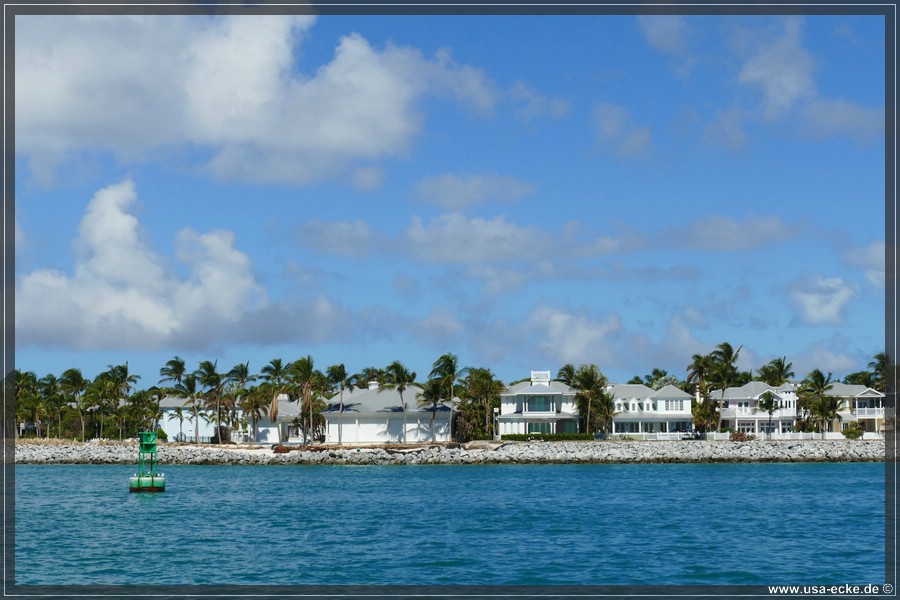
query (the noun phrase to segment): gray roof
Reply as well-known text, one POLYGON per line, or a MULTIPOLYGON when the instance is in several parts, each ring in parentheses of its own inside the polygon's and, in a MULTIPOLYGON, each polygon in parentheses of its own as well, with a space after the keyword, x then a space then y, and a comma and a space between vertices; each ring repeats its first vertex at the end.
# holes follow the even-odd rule
POLYGON ((609 391, 613 398, 613 399, 640 398, 648 398, 653 397, 656 393, 656 391, 643 384, 614 384, 609 391))
MULTIPOLYGON (((774 393, 775 395, 782 396, 784 392, 794 391, 793 385, 787 384, 780 386, 774 386, 762 381, 752 381, 740 387, 730 387, 725 389, 724 400, 737 399, 742 399, 757 398, 767 391, 774 393)), ((722 398, 721 389, 709 391, 708 397, 712 399, 717 399, 722 398)))
MULTIPOLYGON (((343 408, 344 412, 360 414, 403 413, 399 391, 395 389, 376 388, 372 389, 356 389, 343 392, 343 408)), ((418 406, 417 395, 422 392, 421 386, 411 385, 403 391, 403 401, 406 405, 406 414, 425 413, 430 415, 432 411, 432 405, 418 406)), ((341 397, 339 393, 328 400, 328 407, 322 414, 329 414, 340 413, 341 397)), ((449 407, 444 403, 437 405, 436 413, 446 413, 450 411, 449 407)))
POLYGON ((507 388, 500 394, 504 396, 527 395, 574 395, 577 391, 568 385, 558 381, 551 381, 546 384, 542 383, 534 384, 530 380, 518 383, 513 386, 507 388))
POLYGON ((656 391, 653 397, 658 399, 681 400, 688 400, 692 398, 692 396, 686 392, 670 384, 663 387, 656 391))
POLYGON ((849 397, 884 397, 883 393, 861 384, 848 384, 837 382, 830 385, 826 392, 827 395, 840 397, 844 398, 849 397))

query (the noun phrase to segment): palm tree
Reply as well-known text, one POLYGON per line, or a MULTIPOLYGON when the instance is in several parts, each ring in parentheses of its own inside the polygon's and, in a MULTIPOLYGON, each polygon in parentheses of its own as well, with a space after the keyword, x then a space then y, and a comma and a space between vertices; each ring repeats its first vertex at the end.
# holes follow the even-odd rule
POLYGON ((374 367, 367 367, 363 369, 355 376, 360 388, 367 387, 370 382, 376 382, 381 383, 384 378, 384 370, 374 367))
POLYGON ((567 363, 560 368, 557 375, 556 380, 569 386, 573 386, 573 382, 575 375, 575 368, 573 364, 567 363))
MULTIPOLYGON (((585 432, 590 433, 595 432, 591 428, 591 413, 602 405, 606 393, 607 379, 600 371, 596 364, 581 364, 576 371, 571 384, 576 390, 576 401, 579 412, 586 417, 585 432)), ((612 417, 608 410, 602 408, 603 418, 612 417)), ((603 423, 602 428, 606 430, 608 423, 603 423)))
POLYGON ((81 423, 81 439, 85 440, 86 417, 87 407, 82 401, 85 390, 90 382, 84 378, 81 371, 76 368, 71 368, 64 371, 60 379, 60 385, 63 392, 78 411, 81 423))
POLYGON ((755 410, 768 413, 767 437, 771 438, 771 422, 774 412, 780 408, 778 399, 769 391, 767 391, 762 394, 757 402, 755 410))
POLYGON ((185 420, 185 416, 182 407, 176 407, 173 412, 168 418, 170 420, 177 420, 179 423, 179 441, 183 440, 183 421, 185 420))
POLYGON ((17 430, 21 430, 27 418, 34 424, 37 437, 41 437, 41 417, 46 413, 38 387, 38 378, 32 370, 24 372, 17 369, 15 373, 17 417, 22 424, 17 430), (21 413, 17 409, 23 409, 21 413))
POLYGON ((801 383, 798 396, 798 408, 821 422, 827 412, 828 405, 825 401, 827 395, 827 391, 832 385, 832 375, 829 371, 827 377, 823 372, 818 369, 813 369, 801 383))
POLYGON ((716 348, 710 355, 712 359, 712 375, 715 382, 720 386, 721 392, 718 408, 719 416, 718 429, 721 430, 722 426, 722 410, 724 406, 724 397, 726 389, 736 382, 738 378, 736 364, 742 345, 735 351, 727 341, 719 344, 716 348))
POLYGON ((199 422, 200 418, 203 413, 202 406, 200 402, 200 392, 197 386, 198 385, 197 376, 194 372, 185 375, 180 383, 173 388, 176 396, 186 399, 184 406, 190 410, 195 428, 194 443, 200 443, 199 430, 199 422))
POLYGON ((438 358, 433 364, 433 368, 428 378, 436 378, 441 380, 445 389, 447 390, 447 404, 451 411, 449 423, 451 428, 448 432, 448 442, 452 437, 452 425, 453 407, 454 387, 459 379, 464 376, 469 370, 468 366, 460 370, 457 355, 448 352, 438 358))
POLYGON ((344 410, 343 399, 343 394, 345 389, 352 391, 355 386, 355 375, 348 376, 345 366, 341 363, 328 367, 326 372, 328 383, 333 387, 339 387, 340 417, 338 421, 338 444, 342 445, 342 419, 344 410))
POLYGON ((249 362, 236 364, 225 376, 224 383, 227 390, 227 395, 229 399, 229 405, 232 412, 230 421, 233 428, 238 425, 237 417, 238 409, 242 402, 242 398, 248 393, 248 389, 251 383, 256 380, 257 376, 250 373, 249 366, 249 362))
MULTIPOLYGON (((48 416, 56 415, 58 423, 57 432, 59 438, 62 427, 62 414, 65 403, 63 394, 61 388, 60 380, 53 374, 47 374, 38 381, 38 391, 49 414, 48 416)), ((49 421, 45 434, 48 439, 50 436, 50 424, 49 421)))
POLYGON ((686 381, 689 383, 695 383, 695 391, 700 398, 706 397, 707 390, 707 383, 713 371, 713 359, 711 355, 693 354, 692 361, 687 368, 688 373, 686 381))
POLYGON ((417 405, 421 407, 431 407, 430 427, 432 436, 432 442, 436 442, 436 434, 434 424, 437 408, 442 398, 443 381, 436 377, 425 382, 422 387, 422 391, 417 394, 417 405))
POLYGON ((410 386, 415 384, 416 373, 410 371, 399 361, 394 361, 384 369, 384 381, 382 385, 379 389, 379 392, 386 389, 396 389, 399 393, 401 406, 403 414, 403 430, 401 439, 402 443, 406 443, 407 416, 406 411, 406 404, 403 398, 403 392, 410 386))
POLYGON ((197 382, 205 388, 203 394, 207 407, 213 407, 215 417, 216 429, 216 443, 222 443, 223 439, 222 432, 223 427, 222 410, 222 401, 223 375, 217 372, 217 361, 210 361, 206 360, 201 362, 196 372, 197 382))
POLYGON ((875 384, 874 388, 879 391, 885 392, 886 384, 889 380, 892 369, 891 361, 884 352, 875 355, 872 361, 867 364, 868 368, 872 371, 875 376, 875 384))
POLYGON ((313 393, 314 387, 318 381, 323 378, 314 368, 313 358, 308 355, 293 362, 287 367, 287 371, 293 384, 296 386, 299 392, 301 404, 301 415, 304 410, 308 410, 309 419, 308 426, 305 437, 307 443, 312 443, 314 431, 313 402, 313 393))
POLYGON ((270 405, 268 397, 268 391, 266 386, 254 386, 241 398, 240 405, 244 415, 249 415, 251 420, 253 435, 253 442, 257 441, 259 436, 258 427, 258 422, 260 418, 266 414, 270 405))
MULTIPOLYGON (((499 396, 504 390, 504 383, 497 379, 490 368, 469 368, 462 384, 462 396, 479 407, 484 418, 483 429, 483 435, 488 436, 492 433, 492 427, 491 416, 494 405, 499 403, 499 396)), ((471 424, 467 429, 473 434, 477 434, 478 428, 471 424)))
MULTIPOLYGON (((278 398, 284 391, 288 377, 287 366, 285 366, 280 358, 274 358, 260 370, 261 377, 270 387, 272 392, 272 396, 268 411, 270 423, 276 425, 278 414, 278 398)), ((281 441, 281 428, 278 426, 279 438, 279 444, 281 441)))
POLYGON ((787 382, 790 378, 794 376, 794 372, 791 369, 793 363, 786 362, 786 357, 774 359, 759 369, 758 374, 761 380, 772 386, 779 386, 787 382))
POLYGON ((181 383, 186 373, 185 361, 176 355, 175 357, 166 362, 166 365, 160 369, 161 378, 158 383, 171 382, 175 386, 181 383))

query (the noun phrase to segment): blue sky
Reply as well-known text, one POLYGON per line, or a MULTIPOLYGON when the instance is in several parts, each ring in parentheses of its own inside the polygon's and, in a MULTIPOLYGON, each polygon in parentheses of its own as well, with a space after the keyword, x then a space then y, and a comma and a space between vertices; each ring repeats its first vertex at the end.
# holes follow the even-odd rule
POLYGON ((229 16, 17 16, 16 25, 16 366, 42 375, 77 366, 88 378, 126 360, 143 387, 156 384, 162 364, 177 354, 193 369, 202 360, 217 360, 222 371, 247 360, 255 373, 273 357, 289 361, 310 354, 320 370, 341 361, 351 372, 400 360, 425 378, 437 356, 453 351, 463 365, 490 367, 505 382, 570 363, 596 363, 613 382, 661 368, 682 378, 693 353, 708 353, 724 340, 742 348, 739 367, 752 370, 785 355, 800 378, 816 367, 840 376, 863 369, 884 344, 884 23, 875 16, 308 16, 229 16))

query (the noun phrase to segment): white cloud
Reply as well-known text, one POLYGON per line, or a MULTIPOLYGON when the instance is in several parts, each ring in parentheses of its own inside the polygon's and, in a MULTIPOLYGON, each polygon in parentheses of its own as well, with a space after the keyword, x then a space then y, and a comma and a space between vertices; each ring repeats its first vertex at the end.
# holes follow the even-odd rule
POLYGON ((597 138, 600 148, 622 157, 628 157, 646 155, 652 151, 652 137, 649 127, 641 127, 634 124, 634 120, 630 113, 625 107, 610 103, 598 103, 593 110, 593 116, 597 129, 597 138))
POLYGON ((783 223, 779 217, 749 217, 741 221, 717 215, 698 219, 686 226, 673 229, 660 237, 673 246, 683 248, 717 251, 742 251, 780 244, 795 238, 799 233, 796 227, 783 223))
POLYGON ((809 324, 841 324, 843 317, 843 313, 850 300, 856 295, 857 287, 839 278, 816 277, 799 279, 788 284, 786 291, 801 319, 809 324))
POLYGON ((814 63, 812 57, 801 45, 802 22, 794 18, 785 20, 785 30, 782 37, 759 48, 743 65, 738 77, 739 82, 760 87, 764 100, 764 118, 771 120, 781 116, 797 102, 815 95, 815 86, 812 75, 814 63))
POLYGON ((469 219, 459 213, 448 213, 439 216, 435 222, 426 226, 420 217, 413 217, 412 222, 406 233, 407 243, 412 251, 411 255, 429 262, 448 264, 465 263, 480 263, 507 260, 526 261, 540 256, 541 250, 546 244, 543 234, 534 226, 521 227, 507 221, 503 215, 489 220, 479 218, 469 219))
POLYGON ((332 60, 311 73, 299 73, 293 54, 316 20, 311 17, 241 15, 213 18, 172 16, 117 17, 27 16, 17 20, 16 57, 17 154, 26 157, 35 176, 49 178, 59 164, 79 150, 110 152, 121 160, 137 160, 178 147, 209 158, 202 166, 219 179, 308 183, 347 174, 361 187, 378 185, 373 173, 354 171, 359 162, 406 155, 425 118, 417 105, 426 94, 449 97, 479 112, 490 113, 498 96, 484 71, 455 63, 446 51, 429 60, 417 50, 390 45, 379 51, 356 33, 339 39, 332 60))
POLYGON ((559 363, 589 363, 608 364, 612 362, 616 350, 614 338, 622 331, 622 325, 618 315, 610 315, 603 321, 599 321, 586 314, 576 314, 560 309, 547 306, 537 306, 525 321, 524 328, 532 338, 534 346, 542 355, 559 363))
POLYGON ((862 269, 868 282, 876 287, 883 288, 885 284, 885 255, 886 249, 885 242, 881 241, 875 241, 866 246, 851 248, 845 251, 844 258, 845 262, 850 265, 862 269))
POLYGON ((532 193, 534 188, 530 183, 512 177, 493 175, 471 175, 448 173, 433 177, 426 177, 415 184, 415 192, 420 201, 442 208, 453 210, 462 210, 470 206, 488 201, 515 201, 532 193))
POLYGON ((137 200, 134 184, 127 180, 100 190, 93 197, 81 222, 76 246, 80 253, 72 276, 50 269, 44 269, 20 275, 16 290, 16 328, 18 341, 25 345, 34 343, 81 348, 157 348, 170 343, 195 343, 198 332, 223 331, 239 322, 243 314, 265 304, 265 295, 250 273, 250 259, 233 247, 234 234, 222 231, 199 234, 186 228, 179 235, 177 255, 189 270, 189 278, 180 279, 163 267, 164 261, 147 246, 138 222, 129 210, 137 200))

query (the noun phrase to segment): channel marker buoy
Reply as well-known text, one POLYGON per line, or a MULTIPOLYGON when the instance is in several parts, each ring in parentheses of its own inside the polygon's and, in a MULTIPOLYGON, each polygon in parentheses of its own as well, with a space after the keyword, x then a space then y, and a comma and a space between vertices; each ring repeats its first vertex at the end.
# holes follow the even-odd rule
POLYGON ((130 492, 165 492, 165 475, 156 471, 157 459, 157 433, 153 431, 138 431, 139 441, 138 472, 128 479, 130 492))

